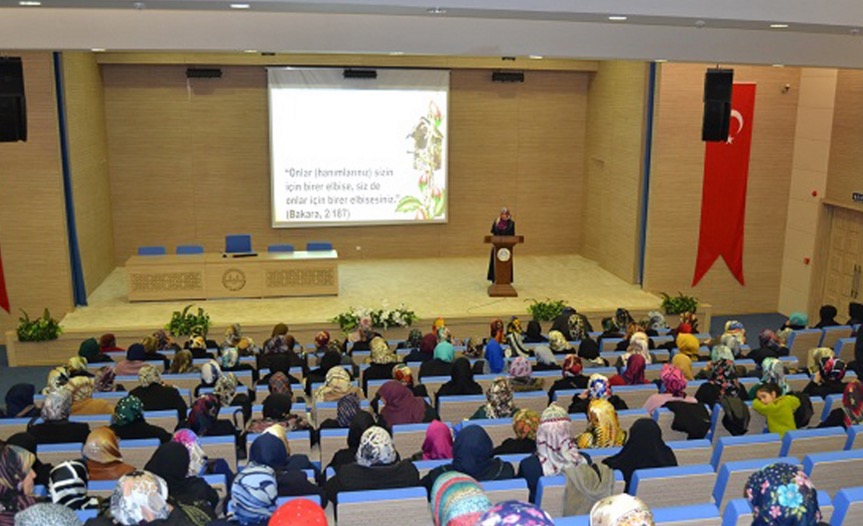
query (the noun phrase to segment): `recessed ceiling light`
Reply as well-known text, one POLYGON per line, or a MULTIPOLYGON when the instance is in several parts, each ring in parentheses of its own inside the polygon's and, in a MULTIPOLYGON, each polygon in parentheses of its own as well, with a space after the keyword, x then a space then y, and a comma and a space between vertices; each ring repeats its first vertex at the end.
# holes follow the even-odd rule
POLYGON ((427 12, 431 14, 445 14, 447 11, 447 9, 439 7, 433 7, 427 9, 427 12))
POLYGON ((393 51, 388 53, 391 56, 397 56, 404 55, 404 52, 402 51, 393 51))
POLYGON ((230 3, 230 8, 235 9, 248 9, 250 8, 250 4, 246 3, 232 3, 231 5, 230 3))
POLYGON ((787 28, 790 26, 787 24, 775 23, 777 24, 772 24, 771 23, 770 28, 778 29, 783 28, 787 28))
POLYGON ((243 51, 245 53, 254 54, 252 53, 256 53, 259 51, 251 49, 248 49, 243 51))
POLYGON ((532 59, 538 60, 543 59, 543 56, 541 55, 529 55, 529 58, 532 59))
POLYGON ((91 51, 94 52, 104 52, 107 50, 104 48, 91 48, 91 51))
POLYGON ((43 4, 39 1, 31 0, 21 0, 23 1, 19 1, 19 6, 40 6, 43 4))
POLYGON ((628 19, 628 17, 626 16, 609 16, 608 19, 612 21, 624 21, 628 19))
POLYGON ((784 66, 784 64, 772 64, 772 67, 777 68, 783 68, 784 66))
POLYGON ((653 62, 660 63, 664 63, 668 62, 668 59, 655 59, 655 61, 653 62))

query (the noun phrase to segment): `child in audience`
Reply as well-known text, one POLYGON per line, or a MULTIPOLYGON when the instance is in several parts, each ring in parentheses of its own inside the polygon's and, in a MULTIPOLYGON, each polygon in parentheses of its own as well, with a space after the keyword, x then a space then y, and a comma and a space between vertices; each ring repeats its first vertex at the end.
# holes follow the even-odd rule
POLYGON ((787 431, 797 429, 794 417, 794 411, 801 405, 798 397, 783 394, 779 386, 774 383, 765 383, 756 390, 756 397, 753 401, 753 410, 766 417, 769 432, 779 434, 781 438, 787 431))

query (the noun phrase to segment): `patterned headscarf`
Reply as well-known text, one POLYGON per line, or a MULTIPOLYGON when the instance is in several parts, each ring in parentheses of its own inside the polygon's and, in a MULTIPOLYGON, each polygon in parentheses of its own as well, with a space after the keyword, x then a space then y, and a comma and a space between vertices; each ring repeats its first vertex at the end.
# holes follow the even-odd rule
POLYGON ((68 507, 62 505, 50 503, 37 503, 15 514, 14 521, 14 526, 80 526, 82 522, 74 511, 68 507))
POLYGON ((779 345, 778 338, 775 332, 768 329, 763 329, 759 334, 759 343, 761 348, 765 348, 778 349, 779 345))
POLYGON ((835 353, 832 349, 825 347, 811 348, 807 353, 807 367, 810 373, 813 374, 819 371, 820 362, 823 357, 834 357, 835 353))
POLYGON ((223 373, 216 382, 214 389, 214 393, 219 399, 221 404, 226 406, 230 405, 234 398, 239 384, 237 377, 233 372, 223 373))
POLYGON ((553 330, 548 333, 549 345, 553 353, 562 353, 566 351, 571 349, 570 345, 564 336, 560 331, 553 330))
POLYGON ((120 478, 110 498, 110 510, 114 521, 123 526, 133 526, 154 521, 167 519, 171 511, 171 507, 168 503, 168 485, 161 477, 146 471, 135 471, 120 478))
POLYGON ((726 346, 731 351, 733 356, 737 357, 741 354, 742 346, 744 344, 744 340, 740 333, 724 333, 720 338, 720 345, 726 346))
POLYGON ((188 342, 189 349, 202 350, 206 350, 206 341, 204 337, 200 336, 195 336, 190 338, 188 342))
POLYGON ((213 386, 220 377, 221 375, 221 369, 217 361, 211 359, 210 361, 204 364, 201 368, 201 379, 204 386, 213 386))
POLYGON ((621 375, 627 385, 641 385, 646 383, 645 375, 646 363, 642 354, 631 354, 627 361, 626 370, 621 375))
POLYGON ((411 349, 418 349, 421 343, 423 338, 423 334, 421 330, 416 328, 411 330, 406 341, 406 346, 411 349))
POLYGON ((277 335, 265 341, 263 345, 263 353, 268 354, 287 353, 290 349, 288 343, 284 335, 277 335))
POLYGON ((578 451, 572 432, 572 424, 570 418, 565 409, 553 402, 542 413, 536 437, 537 454, 543 469, 543 475, 547 476, 561 474, 565 468, 579 465, 585 461, 578 451))
POLYGON ((515 409, 513 401, 513 391, 507 379, 503 378, 496 378, 485 394, 489 403, 485 404, 486 417, 492 419, 509 417, 514 413, 515 409))
POLYGON ((53 503, 63 505, 75 510, 81 509, 88 501, 87 491, 88 473, 85 465, 77 460, 61 462, 51 470, 49 476, 48 491, 53 503))
POLYGON ((728 360, 733 362, 735 358, 733 353, 731 349, 724 345, 715 345, 711 350, 711 362, 716 362, 720 360, 728 360))
POLYGON ((71 393, 73 404, 91 398, 93 394, 95 383, 93 377, 83 376, 76 376, 71 378, 65 387, 71 393))
POLYGON ((846 365, 844 361, 835 357, 821 357, 819 364, 819 371, 822 379, 837 382, 841 381, 844 378, 846 370, 846 365))
POLYGON ((51 392, 63 388, 69 379, 68 373, 64 367, 57 367, 48 372, 46 386, 43 390, 43 394, 47 395, 51 392))
POLYGON ((202 473, 207 463, 207 456, 200 444, 197 436, 191 429, 180 429, 173 436, 172 441, 179 443, 185 446, 189 453, 190 459, 189 468, 187 476, 191 477, 198 476, 202 473))
POLYGON ((399 359, 396 353, 389 348, 385 340, 381 337, 374 337, 370 343, 370 361, 374 364, 384 364, 397 363, 399 359))
POLYGON ((161 376, 157 368, 150 364, 146 364, 139 369, 138 376, 139 382, 142 387, 147 387, 154 384, 161 384, 161 376))
POLYGON ((72 399, 71 393, 64 388, 47 393, 45 398, 41 412, 41 416, 44 421, 58 421, 68 419, 71 411, 72 399))
POLYGON ((554 526, 554 521, 550 515, 539 507, 533 504, 513 500, 509 500, 496 505, 484 513, 476 523, 476 526, 506 526, 510 525, 527 526, 554 526))
POLYGON ((88 361, 86 358, 79 356, 74 356, 69 358, 66 365, 67 369, 70 373, 75 372, 83 372, 87 370, 88 361))
POLYGON ((114 391, 114 386, 115 374, 113 366, 109 365, 105 365, 98 370, 95 376, 94 387, 97 392, 110 392, 114 391))
POLYGON ((450 471, 442 474, 435 480, 431 493, 431 506, 435 526, 473 526, 484 512, 491 508, 492 504, 479 484, 474 478, 456 471, 450 471))
POLYGON ((236 323, 229 326, 225 331, 225 340, 223 344, 226 347, 235 347, 239 342, 242 337, 242 333, 241 324, 236 323))
POLYGON ((657 331, 661 329, 667 329, 668 325, 663 314, 658 311, 649 311, 647 314, 647 328, 657 331))
POLYGON ((275 394, 282 394, 291 395, 292 391, 290 381, 286 374, 282 372, 277 372, 272 374, 268 383, 270 393, 275 394))
POLYGON ((513 415, 513 428, 516 438, 521 439, 526 439, 535 440, 537 431, 540 421, 540 415, 535 411, 531 409, 520 409, 513 415))
POLYGON ((625 493, 621 493, 604 498, 595 503, 590 513, 590 523, 595 525, 610 526, 654 526, 653 514, 647 505, 640 499, 625 493))
POLYGON ((717 385, 720 390, 720 396, 729 396, 734 397, 739 395, 741 389, 735 367, 733 362, 729 360, 721 359, 713 363, 709 383, 717 385))
POLYGON ((761 365, 762 369, 762 383, 774 383, 778 385, 782 391, 783 395, 788 394, 790 390, 785 377, 784 365, 777 359, 772 357, 768 357, 763 360, 761 365))
POLYGON ((617 413, 611 403, 606 400, 599 399, 590 401, 587 413, 589 424, 586 432, 576 438, 577 446, 582 449, 614 447, 623 445, 628 434, 620 426, 617 413))
POLYGON ((589 399, 608 399, 611 395, 611 387, 607 378, 601 374, 595 373, 590 376, 588 382, 589 399))
POLYGON ((119 442, 117 437, 113 431, 108 427, 100 427, 90 432, 82 449, 82 454, 84 458, 102 464, 109 464, 115 462, 122 462, 123 460, 119 447, 119 442))
POLYGON ((136 396, 130 394, 119 400, 115 407, 112 419, 112 424, 118 427, 123 427, 137 421, 144 419, 144 407, 142 401, 136 396))
POLYGON ((171 374, 182 374, 194 371, 193 356, 191 352, 184 349, 176 353, 170 368, 171 374))
POLYGON ((167 350, 170 346, 172 342, 170 337, 164 329, 161 329, 154 332, 152 336, 155 340, 156 344, 156 350, 158 351, 167 350))
POLYGON ((407 364, 401 363, 394 365, 392 374, 394 380, 398 381, 404 385, 409 387, 413 385, 413 381, 411 368, 407 364))
POLYGON ((248 466, 238 474, 232 485, 231 494, 231 502, 234 516, 241 525, 245 526, 261 522, 269 518, 275 510, 278 496, 278 487, 273 469, 268 466, 254 464, 248 466))
POLYGON ((338 366, 330 369, 326 374, 324 386, 320 387, 315 394, 315 400, 320 401, 327 399, 335 400, 352 391, 351 377, 344 367, 338 366))
POLYGON ((821 514, 818 503, 816 491, 809 479, 798 467, 785 463, 774 463, 750 475, 746 484, 744 494, 753 510, 753 519, 752 526, 812 526, 821 520, 821 514))
POLYGON ((208 394, 199 397, 192 405, 188 418, 188 424, 193 431, 200 436, 205 436, 209 428, 214 425, 218 417, 220 406, 218 398, 212 394, 208 394))
POLYGON ((575 354, 568 354, 563 362, 562 373, 564 378, 571 377, 575 377, 581 375, 583 368, 582 360, 575 354))
POLYGON ((236 348, 232 347, 226 347, 222 352, 220 359, 220 365, 222 369, 231 369, 237 366, 239 359, 239 352, 236 348))
POLYGON ((665 392, 677 397, 684 397, 687 384, 687 382, 682 371, 673 365, 669 364, 664 364, 660 372, 660 378, 665 388, 665 392))
POLYGON ((360 412, 360 399, 356 394, 350 393, 339 399, 337 405, 337 420, 340 428, 348 428, 354 416, 360 412))
POLYGON ((509 374, 513 379, 522 380, 529 380, 532 374, 532 367, 527 358, 518 355, 511 363, 509 369, 509 374))
POLYGON ((384 428, 376 426, 372 426, 365 431, 361 437, 359 447, 356 454, 356 460, 359 465, 368 467, 376 465, 388 465, 396 462, 398 456, 395 450, 391 436, 384 428))
POLYGON ((845 387, 842 400, 844 416, 844 420, 846 427, 860 424, 863 420, 863 384, 859 380, 855 380, 848 383, 845 387))

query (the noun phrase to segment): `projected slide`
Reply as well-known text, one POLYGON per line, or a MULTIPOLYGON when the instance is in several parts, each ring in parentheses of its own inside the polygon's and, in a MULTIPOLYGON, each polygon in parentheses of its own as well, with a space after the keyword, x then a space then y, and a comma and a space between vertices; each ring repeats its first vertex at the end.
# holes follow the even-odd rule
POLYGON ((397 70, 377 69, 377 79, 343 78, 343 69, 269 68, 269 79, 271 151, 272 221, 274 227, 300 227, 447 222, 447 124, 449 72, 436 70, 397 70))

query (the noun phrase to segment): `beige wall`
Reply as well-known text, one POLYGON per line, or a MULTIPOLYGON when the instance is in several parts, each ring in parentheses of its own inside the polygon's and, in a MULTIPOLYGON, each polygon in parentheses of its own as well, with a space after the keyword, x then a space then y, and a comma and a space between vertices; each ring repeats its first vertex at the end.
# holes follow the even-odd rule
POLYGON ((502 204, 512 208, 520 233, 527 237, 522 253, 545 254, 578 252, 581 241, 579 218, 582 196, 588 73, 576 72, 527 72, 525 83, 492 83, 489 71, 463 70, 452 71, 450 107, 449 223, 445 225, 362 227, 311 229, 271 229, 270 211, 267 90, 265 69, 258 67, 223 67, 222 79, 186 79, 183 66, 103 65, 114 232, 114 261, 120 265, 141 245, 203 244, 208 251, 221 251, 226 233, 251 232, 257 250, 278 242, 303 246, 307 240, 331 240, 344 258, 429 257, 479 255, 488 249, 480 242, 502 204))
POLYGON ((842 206, 863 210, 863 203, 854 203, 851 198, 853 192, 863 193, 863 176, 860 169, 863 164, 863 108, 863 70, 839 70, 836 85, 835 114, 833 119, 832 138, 829 161, 829 175, 827 183, 827 198, 842 206))
POLYGON ((101 75, 93 53, 85 52, 64 52, 62 57, 64 81, 69 158, 77 233, 85 285, 88 296, 114 268, 113 237, 104 106, 101 75))
POLYGON ((52 59, 51 52, 28 52, 15 55, 23 58, 29 134, 27 143, 0 143, 0 248, 11 305, 11 316, 0 309, 0 329, 4 330, 17 327, 20 308, 37 317, 47 306, 56 317, 62 317, 72 306, 64 201, 52 59))
POLYGON ((718 260, 696 288, 689 287, 694 272, 699 232, 705 145, 700 139, 704 72, 708 65, 670 64, 661 66, 656 106, 644 284, 647 290, 691 293, 714 306, 714 313, 774 312, 778 304, 788 199, 793 158, 800 71, 794 68, 735 66, 735 82, 757 82, 753 136, 749 170, 745 221, 744 260, 745 287, 738 284, 722 260, 718 260), (786 83, 792 87, 786 94, 783 89, 786 83))
POLYGON ((644 116, 645 110, 648 67, 644 62, 603 61, 591 79, 588 96, 589 97, 585 197, 582 219, 583 223, 583 255, 598 262, 602 267, 627 281, 634 283, 638 277, 640 206, 641 201, 644 116))

